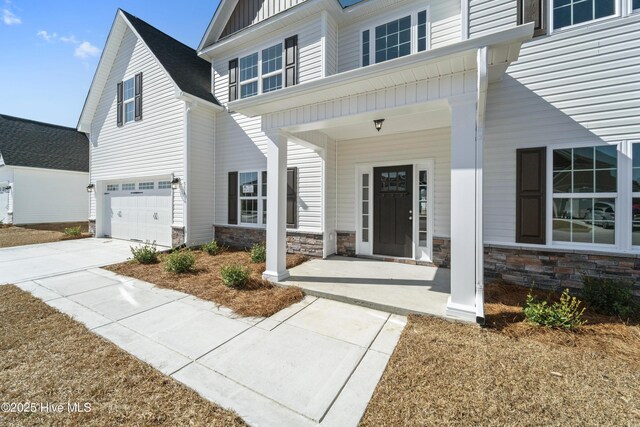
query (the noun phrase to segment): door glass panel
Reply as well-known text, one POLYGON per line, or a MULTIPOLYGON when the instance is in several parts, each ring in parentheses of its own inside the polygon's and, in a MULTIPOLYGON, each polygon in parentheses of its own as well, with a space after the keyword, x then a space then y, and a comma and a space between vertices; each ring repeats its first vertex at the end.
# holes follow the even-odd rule
POLYGON ((362 224, 361 235, 362 233, 362 242, 366 244, 369 240, 369 196, 369 174, 362 174, 362 219, 361 217, 362 224))
POLYGON ((418 193, 419 199, 419 210, 418 215, 419 225, 418 229, 419 233, 419 247, 427 247, 428 245, 427 241, 428 223, 428 205, 427 197, 428 193, 427 170, 421 170, 418 172, 419 182, 419 189, 418 193))
POLYGON ((634 246, 640 246, 640 198, 633 198, 632 201, 632 242, 634 246))

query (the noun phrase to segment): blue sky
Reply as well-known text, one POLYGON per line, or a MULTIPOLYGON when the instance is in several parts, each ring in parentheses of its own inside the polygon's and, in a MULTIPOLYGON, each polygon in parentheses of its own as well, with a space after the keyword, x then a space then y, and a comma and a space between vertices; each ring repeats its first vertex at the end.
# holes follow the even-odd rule
POLYGON ((218 4, 218 0, 66 0, 0 0, 0 113, 68 126, 75 127, 118 6, 137 16, 184 43, 196 48, 218 4))

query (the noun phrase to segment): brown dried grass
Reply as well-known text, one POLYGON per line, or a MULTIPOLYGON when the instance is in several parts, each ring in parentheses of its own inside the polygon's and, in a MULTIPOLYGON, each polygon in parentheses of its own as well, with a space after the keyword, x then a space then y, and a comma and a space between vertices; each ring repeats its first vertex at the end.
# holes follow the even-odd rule
POLYGON ((53 230, 49 230, 38 228, 11 226, 0 227, 0 248, 20 246, 34 244, 46 243, 83 238, 92 237, 86 233, 80 236, 66 236, 63 231, 53 230))
MULTIPOLYGON (((281 287, 262 279, 261 275, 265 269, 265 263, 252 263, 248 252, 244 251, 228 250, 213 256, 201 251, 194 251, 196 258, 196 267, 192 273, 178 274, 169 273, 164 270, 163 261, 166 255, 161 253, 159 264, 143 265, 134 261, 122 263, 106 267, 110 271, 152 283, 160 287, 181 291, 232 309, 239 315, 253 317, 267 317, 301 300, 304 295, 301 289, 296 287, 281 287), (244 289, 233 289, 224 285, 220 277, 220 270, 224 265, 241 264, 249 267, 253 272, 248 286, 244 289)), ((287 268, 291 268, 306 261, 306 257, 297 254, 287 256, 287 268)))
POLYGON ((23 426, 49 426, 53 425, 78 426, 174 426, 183 425, 238 426, 246 425, 238 416, 207 401, 191 390, 123 351, 113 344, 91 333, 82 325, 14 286, 0 286, 0 395, 2 402, 45 402, 66 404, 70 402, 91 403, 91 412, 71 414, 67 412, 55 414, 38 412, 30 414, 0 413, 0 425, 23 426))
MULTIPOLYGON (((487 303, 485 307, 489 325, 485 328, 428 317, 411 316, 362 421, 363 426, 415 426, 436 425, 459 426, 572 426, 583 425, 640 426, 640 329, 637 323, 624 323, 617 319, 585 312, 588 323, 577 333, 542 328, 524 323, 521 308, 528 290, 510 285, 495 284, 487 287, 487 303)), ((541 296, 548 294, 541 291, 533 291, 541 296)))

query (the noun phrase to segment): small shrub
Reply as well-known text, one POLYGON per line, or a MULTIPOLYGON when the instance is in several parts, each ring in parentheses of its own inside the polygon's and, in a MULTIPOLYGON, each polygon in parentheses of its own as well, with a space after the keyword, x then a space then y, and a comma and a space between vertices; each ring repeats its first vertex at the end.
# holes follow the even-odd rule
POLYGON ((603 314, 617 316, 624 318, 631 316, 636 309, 630 284, 620 281, 612 279, 583 276, 582 280, 584 285, 582 292, 582 296, 586 303, 596 311, 603 314))
POLYGON ((184 273, 191 271, 194 267, 196 262, 196 258, 194 254, 188 250, 183 251, 176 251, 168 255, 165 260, 165 267, 166 271, 179 274, 184 273))
POLYGON ((81 227, 79 226, 75 226, 77 227, 73 227, 65 228, 64 230, 64 234, 67 236, 77 237, 82 235, 81 227))
POLYGON ((252 246, 250 253, 251 253, 251 261, 254 263, 258 263, 265 262, 266 260, 266 245, 263 243, 257 243, 252 246))
POLYGON ((573 330, 583 325, 585 322, 582 318, 585 308, 580 309, 581 301, 576 298, 570 296, 567 288, 562 294, 559 301, 549 305, 546 301, 539 301, 531 294, 528 295, 524 307, 524 314, 527 320, 532 323, 543 326, 573 330))
POLYGON ((241 288, 245 287, 250 277, 251 271, 248 267, 243 266, 239 264, 234 264, 228 265, 222 267, 220 272, 223 283, 227 286, 233 288, 241 288))
POLYGON ((210 242, 203 244, 201 248, 202 250, 210 255, 215 255, 221 252, 222 248, 218 245, 217 241, 214 240, 210 242))
POLYGON ((130 247, 133 257, 137 261, 142 264, 152 264, 158 262, 158 252, 156 248, 155 243, 150 243, 148 242, 143 245, 136 248, 134 247, 130 247))

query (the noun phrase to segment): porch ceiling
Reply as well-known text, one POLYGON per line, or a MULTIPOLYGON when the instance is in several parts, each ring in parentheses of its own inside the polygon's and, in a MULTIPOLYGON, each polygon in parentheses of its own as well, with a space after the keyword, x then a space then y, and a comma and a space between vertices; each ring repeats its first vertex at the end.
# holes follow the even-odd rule
POLYGON ((479 48, 488 47, 488 59, 489 81, 495 81, 502 76, 511 62, 517 60, 522 42, 531 38, 533 31, 533 24, 528 24, 503 31, 385 62, 356 69, 258 96, 239 100, 229 103, 228 109, 251 117, 296 108, 316 103, 339 99, 345 97, 422 81, 449 77, 477 69, 477 53, 479 48))

